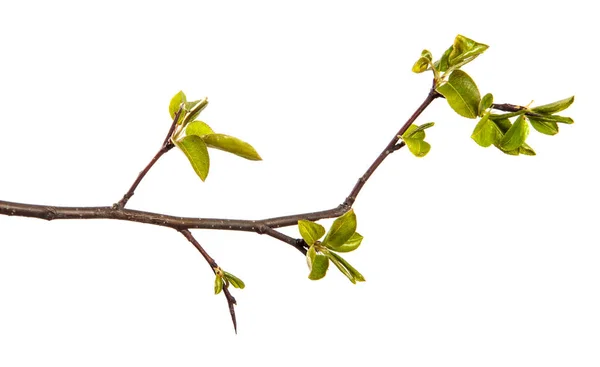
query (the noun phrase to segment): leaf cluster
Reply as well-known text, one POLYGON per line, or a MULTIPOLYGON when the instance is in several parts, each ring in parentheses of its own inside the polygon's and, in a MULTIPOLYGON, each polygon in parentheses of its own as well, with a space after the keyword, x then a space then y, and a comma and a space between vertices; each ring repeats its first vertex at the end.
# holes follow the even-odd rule
MULTIPOLYGON (((504 153, 511 155, 536 155, 535 151, 525 142, 530 130, 529 125, 542 134, 553 135, 558 133, 558 123, 573 124, 573 119, 555 114, 567 108, 574 102, 574 96, 552 103, 532 108, 511 105, 510 112, 501 114, 491 113, 495 109, 501 109, 502 105, 494 105, 492 93, 488 93, 482 97, 476 84, 470 76, 460 68, 487 50, 488 46, 474 41, 459 34, 450 48, 446 50, 440 59, 434 62, 431 52, 427 50, 423 50, 420 57, 413 66, 412 71, 419 74, 431 69, 434 75, 434 84, 436 92, 443 96, 454 111, 461 116, 472 119, 479 118, 471 137, 479 146, 486 147, 493 145, 504 153)), ((402 138, 412 153, 419 157, 425 156, 431 147, 421 140, 409 141, 403 134, 402 138)))
POLYGON ((331 262, 354 284, 365 280, 362 274, 346 261, 339 253, 351 252, 357 249, 363 240, 363 236, 356 232, 357 223, 356 216, 352 208, 349 211, 335 220, 327 233, 322 225, 308 220, 299 220, 298 225, 299 231, 302 237, 309 247, 306 255, 307 263, 310 271, 308 278, 312 280, 318 280, 325 276, 331 262), (326 235, 322 242, 318 240, 326 235))
POLYGON ((171 100, 169 106, 169 112, 176 125, 176 128, 171 138, 172 142, 185 154, 197 175, 198 175, 203 182, 208 176, 210 165, 210 160, 208 148, 213 148, 228 152, 249 160, 263 160, 251 145, 235 137, 228 135, 214 132, 212 128, 204 122, 196 119, 200 113, 208 103, 207 99, 192 101, 187 101, 186 95, 180 90, 171 100))

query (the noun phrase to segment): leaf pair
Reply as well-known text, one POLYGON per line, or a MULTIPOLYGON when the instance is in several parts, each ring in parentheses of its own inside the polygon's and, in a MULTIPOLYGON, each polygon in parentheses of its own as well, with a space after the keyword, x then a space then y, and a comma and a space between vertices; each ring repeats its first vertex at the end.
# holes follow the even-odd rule
POLYGON ((569 107, 574 101, 574 96, 548 104, 532 108, 531 113, 527 115, 532 127, 540 133, 548 135, 554 135, 558 133, 559 129, 557 123, 562 123, 571 124, 574 122, 571 118, 555 115, 555 113, 562 111, 569 107))
POLYGON ((225 151, 239 156, 249 160, 263 160, 251 145, 237 138, 228 135, 215 133, 212 128, 204 122, 195 119, 208 103, 206 99, 198 101, 188 102, 184 93, 180 90, 172 99, 169 106, 170 115, 174 119, 177 114, 177 111, 181 111, 176 122, 178 126, 173 135, 172 141, 176 144, 187 157, 196 173, 203 182, 206 179, 210 168, 210 160, 208 150, 209 147, 225 151), (185 132, 185 136, 181 138, 182 132, 185 132))
POLYGON ((435 124, 432 122, 419 126, 417 125, 410 125, 406 132, 400 137, 404 141, 411 153, 417 157, 424 157, 429 152, 431 148, 430 144, 424 141, 426 135, 424 130, 433 126, 435 124))
POLYGON ((219 268, 215 268, 215 273, 214 290, 215 294, 219 294, 223 288, 226 284, 230 284, 236 288, 240 289, 244 289, 245 285, 243 281, 239 278, 234 275, 223 270, 219 268))
POLYGON ((356 230, 357 225, 356 216, 352 208, 340 217, 335 220, 327 234, 325 232, 325 228, 319 224, 308 220, 298 220, 298 227, 301 235, 304 240, 309 246, 306 257, 308 266, 310 271, 309 275, 309 279, 316 280, 323 278, 326 274, 330 261, 353 283, 366 280, 361 274, 339 255, 335 252, 349 252, 353 251, 360 246, 363 238, 356 230), (321 243, 319 239, 325 235, 325 237, 321 243))

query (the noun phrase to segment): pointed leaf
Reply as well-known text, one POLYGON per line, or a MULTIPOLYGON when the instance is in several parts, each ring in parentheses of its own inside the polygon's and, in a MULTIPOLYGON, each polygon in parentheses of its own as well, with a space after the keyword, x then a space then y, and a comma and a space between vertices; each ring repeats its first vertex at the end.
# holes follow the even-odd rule
POLYGON ((325 234, 325 230, 323 226, 317 223, 311 221, 305 220, 299 220, 298 223, 299 231, 302 237, 307 244, 311 246, 325 234))
POLYGON ((334 251, 343 253, 346 252, 350 252, 356 250, 360 245, 364 237, 357 232, 355 232, 345 244, 341 246, 334 249, 334 251))
POLYGON ((431 145, 423 140, 418 139, 414 139, 410 138, 412 139, 403 139, 410 152, 414 155, 419 158, 421 158, 427 155, 431 148, 431 145))
POLYGON ((357 223, 356 216, 353 209, 351 209, 343 215, 338 218, 334 221, 325 238, 322 243, 324 247, 325 246, 334 250, 343 245, 347 242, 356 231, 357 223))
POLYGON ((436 124, 433 122, 428 122, 430 123, 426 123, 419 126, 414 124, 410 125, 406 132, 402 135, 402 138, 410 138, 423 140, 426 136, 424 130, 434 126, 436 124))
POLYGON ((204 181, 208 175, 210 163, 207 147, 202 138, 194 135, 187 136, 175 143, 187 157, 197 175, 204 181))
POLYGON ((225 271, 223 271, 223 275, 227 281, 229 281, 230 284, 236 288, 240 289, 244 289, 245 287, 245 283, 239 278, 232 274, 225 271))
POLYGON ((207 146, 228 152, 250 160, 263 160, 251 145, 237 138, 223 134, 211 134, 202 136, 202 138, 207 145, 207 146))
POLYGON ((548 104, 535 107, 531 109, 534 112, 542 114, 553 114, 564 110, 570 106, 574 101, 574 96, 561 100, 548 104))
POLYGON ((447 82, 436 88, 437 91, 445 97, 452 109, 460 115, 469 118, 476 118, 478 114, 480 95, 478 88, 470 76, 461 70, 455 70, 449 77, 447 82))
POLYGON ((538 120, 553 121, 558 123, 573 124, 574 122, 572 118, 556 115, 546 115, 542 117, 540 116, 535 116, 538 120))
POLYGON ((486 50, 489 46, 474 41, 468 38, 461 35, 458 35, 455 39, 450 53, 448 58, 448 62, 449 66, 454 68, 458 68, 467 63, 471 61, 486 50))
POLYGON ((503 136, 502 132, 498 126, 494 122, 489 119, 489 112, 483 116, 476 126, 471 136, 472 139, 479 145, 483 147, 488 147, 493 144, 497 144, 501 140, 503 136))
POLYGON ((520 147, 519 148, 519 153, 523 155, 534 156, 536 155, 535 151, 528 145, 526 143, 522 143, 524 144, 520 147))
POLYGON ((558 133, 559 129, 557 123, 554 121, 550 121, 543 119, 538 119, 532 116, 528 116, 529 121, 534 129, 543 134, 550 135, 554 135, 558 133))
POLYGON ((492 106, 493 102, 493 96, 491 93, 487 93, 487 94, 483 96, 479 104, 478 113, 479 116, 482 116, 484 112, 492 106))
POLYGON ((214 284, 214 290, 215 294, 219 294, 222 290, 223 288, 223 281, 222 277, 218 274, 216 274, 214 284))
POLYGON ((190 136, 191 135, 202 136, 210 134, 214 134, 214 132, 210 127, 210 126, 203 122, 198 120, 197 120, 188 124, 185 131, 186 131, 186 135, 190 136))
POLYGON ((174 118, 182 103, 185 104, 186 102, 186 98, 185 94, 181 91, 178 92, 178 93, 173 96, 170 102, 169 107, 169 112, 172 120, 174 118))
POLYGON ((333 252, 328 252, 329 257, 342 273, 348 277, 353 284, 357 281, 362 282, 366 281, 362 274, 353 267, 344 259, 339 255, 333 252), (347 275, 350 274, 350 276, 347 275), (344 270, 341 269, 346 269, 344 270))
POLYGON ((317 280, 323 278, 326 274, 329 264, 329 258, 322 253, 316 251, 315 246, 311 246, 307 252, 307 261, 309 266, 310 272, 308 278, 312 280, 317 280))
POLYGON ((434 63, 434 67, 440 72, 445 72, 447 71, 449 66, 448 64, 448 60, 449 56, 453 49, 452 45, 451 47, 446 50, 440 59, 434 63))
POLYGON ((187 113, 184 118, 183 121, 184 126, 192 121, 196 119, 196 118, 204 108, 208 105, 208 101, 207 98, 202 99, 204 100, 195 101, 191 103, 187 113))
POLYGON ((529 126, 527 122, 523 116, 520 116, 505 134, 499 144, 504 151, 510 151, 519 148, 525 141, 529 133, 529 126))

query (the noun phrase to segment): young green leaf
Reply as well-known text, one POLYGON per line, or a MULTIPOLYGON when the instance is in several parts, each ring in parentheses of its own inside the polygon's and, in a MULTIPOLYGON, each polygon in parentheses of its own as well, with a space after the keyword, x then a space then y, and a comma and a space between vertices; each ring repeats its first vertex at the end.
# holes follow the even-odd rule
POLYGON ((493 102, 493 96, 491 93, 487 93, 487 94, 483 96, 479 104, 478 113, 479 116, 483 116, 484 112, 492 106, 493 102))
POLYGON ((190 136, 191 135, 202 136, 210 134, 214 134, 214 131, 205 123, 201 121, 197 120, 188 124, 185 131, 186 131, 186 135, 190 136))
POLYGON ((546 115, 544 116, 537 116, 535 117, 539 120, 552 121, 559 123, 569 124, 573 124, 574 122, 572 118, 556 115, 546 115))
POLYGON ((223 271, 223 275, 228 282, 233 286, 236 288, 240 289, 244 289, 245 285, 243 281, 239 278, 232 274, 225 271, 223 271))
POLYGON ((479 145, 483 147, 489 147, 490 145, 499 143, 503 136, 503 134, 499 127, 491 120, 489 118, 489 112, 486 112, 476 126, 471 136, 472 139, 479 145))
POLYGON ((558 125, 555 121, 551 121, 544 119, 538 119, 532 116, 528 116, 529 121, 534 129, 543 134, 550 135, 556 135, 559 131, 558 125))
POLYGON ((224 285, 222 277, 218 274, 216 274, 215 277, 214 286, 214 290, 215 294, 219 294, 222 290, 224 285))
POLYGON ((325 234, 325 230, 323 226, 317 223, 311 221, 305 220, 299 220, 298 223, 299 232, 306 243, 311 246, 325 234))
POLYGON ((471 61, 490 47, 484 44, 478 43, 468 38, 461 35, 457 35, 448 58, 448 62, 449 66, 457 69, 463 65, 471 61))
POLYGON ((353 267, 344 259, 339 255, 331 251, 327 253, 329 258, 340 271, 354 284, 358 281, 364 283, 365 279, 362 274, 353 267))
POLYGON ((519 147, 519 153, 525 155, 531 156, 535 156, 536 154, 535 152, 530 146, 525 143, 523 143, 522 146, 519 147))
POLYGON ((176 144, 186 156, 190 162, 194 170, 201 180, 205 181, 209 171, 210 162, 207 147, 202 138, 194 135, 187 136, 176 142, 176 144))
POLYGON ((310 246, 307 252, 307 261, 310 271, 308 278, 312 280, 317 280, 323 278, 326 274, 329 264, 329 258, 322 253, 316 251, 315 246, 310 246))
POLYGON ((403 139, 410 152, 417 157, 421 158, 427 155, 431 148, 431 145, 423 140, 418 139, 406 138, 408 139, 403 139))
POLYGON ((208 103, 207 97, 202 100, 196 101, 190 103, 190 108, 184 118, 182 124, 183 122, 184 126, 194 120, 207 105, 208 103))
POLYGON ((402 135, 402 139, 407 138, 419 139, 423 140, 426 136, 424 130, 434 126, 436 124, 433 122, 428 122, 430 123, 423 124, 419 126, 414 124, 410 125, 406 132, 402 135))
POLYGON ((174 118, 182 103, 185 104, 186 102, 186 98, 185 94, 181 91, 178 92, 178 93, 173 96, 170 102, 169 107, 169 112, 172 119, 174 118))
POLYGON ((416 73, 421 73, 425 71, 430 67, 432 59, 432 53, 427 50, 423 50, 421 54, 421 57, 415 63, 412 68, 412 71, 416 73))
POLYGON ((263 160, 251 145, 237 138, 223 134, 210 134, 202 136, 202 138, 207 146, 228 152, 250 160, 263 160))
POLYGON ((461 70, 455 70, 450 75, 447 82, 437 87, 436 90, 445 97, 452 109, 460 115, 469 118, 476 118, 478 115, 479 104, 481 99, 479 91, 475 83, 468 74, 461 70))
POLYGON ((540 106, 535 107, 531 109, 534 112, 542 114, 553 114, 564 110, 570 106, 574 101, 574 96, 561 100, 548 104, 540 106))
POLYGON ((355 232, 345 244, 334 249, 334 251, 339 252, 350 252, 356 250, 360 245, 364 237, 357 232, 355 232))
POLYGON ((520 147, 525 141, 529 133, 529 126, 527 122, 523 116, 520 116, 511 127, 507 131, 502 139, 499 144, 502 149, 506 151, 511 151, 516 149, 520 147))
POLYGON ((439 60, 434 63, 434 67, 440 72, 445 72, 447 71, 449 66, 448 64, 448 60, 449 56, 453 49, 453 47, 452 46, 447 49, 439 60))
POLYGON ((356 216, 353 209, 351 209, 343 215, 338 218, 334 221, 325 238, 322 243, 324 247, 325 246, 334 250, 343 245, 347 242, 356 231, 357 223, 356 216))

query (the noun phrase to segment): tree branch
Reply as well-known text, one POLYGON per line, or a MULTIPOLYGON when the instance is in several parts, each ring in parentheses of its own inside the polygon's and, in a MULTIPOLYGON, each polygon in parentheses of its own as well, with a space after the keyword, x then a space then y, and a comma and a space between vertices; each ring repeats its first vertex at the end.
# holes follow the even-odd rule
MULTIPOLYGON (((216 262, 204 249, 189 230, 185 229, 179 229, 178 231, 192 243, 201 254, 207 262, 213 271, 216 276, 219 267, 216 262)), ((223 287, 223 292, 226 298, 228 305, 235 332, 237 333, 237 325, 235 311, 234 306, 237 304, 235 298, 231 294, 228 288, 230 283, 227 281, 223 287)))

